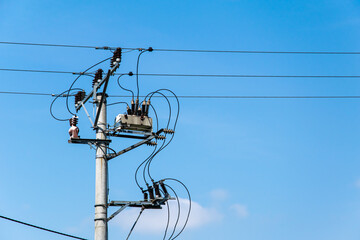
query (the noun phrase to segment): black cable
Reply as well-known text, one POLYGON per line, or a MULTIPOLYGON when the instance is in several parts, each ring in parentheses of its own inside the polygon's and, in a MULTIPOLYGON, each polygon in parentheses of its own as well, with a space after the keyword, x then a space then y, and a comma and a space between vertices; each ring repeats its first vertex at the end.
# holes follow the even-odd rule
MULTIPOLYGON (((314 99, 320 98, 321 99, 359 99, 360 97, 360 96, 242 96, 238 95, 228 96, 222 95, 224 96, 219 96, 209 95, 205 96, 195 95, 184 95, 180 96, 177 96, 177 98, 186 99, 253 99, 251 98, 260 99, 299 99, 303 98, 314 99)), ((26 95, 42 96, 61 97, 66 97, 66 95, 57 94, 51 93, 46 93, 26 92, 4 91, 0 91, 0 94, 26 95)), ((108 97, 123 97, 125 98, 130 96, 122 95, 111 95, 108 97)), ((166 95, 167 98, 174 98, 174 96, 170 95, 166 95)), ((153 98, 158 98, 163 96, 155 96, 154 94, 153 98)), ((138 96, 141 98, 147 96, 138 96)), ((74 96, 70 94, 69 96, 74 96)))
MULTIPOLYGON (((108 57, 110 58, 107 58, 93 65, 86 69, 83 73, 85 73, 89 70, 98 65, 110 59, 111 58, 113 57, 108 57)), ((69 92, 71 90, 73 86, 76 82, 82 75, 79 75, 73 82, 70 86, 69 88, 69 92)), ((70 114, 75 115, 74 112, 73 114, 69 108, 68 101, 68 96, 66 99, 66 104, 67 110, 68 110, 70 114)))
POLYGON ((120 77, 121 77, 125 74, 121 75, 120 75, 117 80, 117 82, 120 88, 126 91, 131 92, 132 96, 132 99, 134 99, 134 92, 132 90, 124 88, 125 87, 122 87, 119 81, 120 77))
MULTIPOLYGON (((321 98, 327 99, 327 98, 331 99, 332 98, 337 98, 342 99, 340 98, 351 99, 356 99, 360 98, 360 96, 239 96, 241 95, 235 96, 236 95, 230 96, 213 96, 209 95, 205 96, 196 95, 188 96, 183 95, 181 96, 177 96, 177 98, 188 99, 254 99, 252 98, 259 99, 290 99, 294 98, 297 99, 308 98, 312 99, 321 98)), ((108 97, 128 97, 130 96, 120 95, 111 95, 108 97)), ((165 96, 169 98, 174 98, 174 96, 168 95, 165 96)), ((161 97, 163 96, 153 96, 154 98, 161 97)), ((145 96, 138 96, 141 97, 147 97, 145 96)))
MULTIPOLYGON (((138 182, 137 178, 137 174, 139 170, 144 163, 148 161, 148 160, 155 152, 157 148, 157 146, 156 144, 154 151, 138 166, 135 172, 135 181, 137 185, 140 189, 140 190, 144 190, 143 189, 138 182)), ((150 106, 153 110, 155 115, 157 130, 156 131, 160 130, 159 129, 158 117, 155 109, 151 103, 150 106)), ((145 184, 149 184, 146 181, 145 179, 145 184)), ((156 138, 155 141, 157 141, 156 138)))
POLYGON ((139 54, 137 59, 136 72, 136 76, 137 92, 137 100, 139 97, 139 85, 138 78, 139 74, 138 71, 139 67, 139 63, 141 55, 147 51, 148 50, 142 50, 139 54))
POLYGON ((68 237, 82 240, 86 240, 88 239, 78 237, 71 235, 63 233, 56 231, 41 227, 31 224, 27 223, 17 220, 3 216, 0 216, 0 218, 1 218, 18 223, 31 227, 46 231, 57 234, 68 237))
POLYGON ((107 106, 110 106, 118 104, 127 104, 125 105, 129 106, 127 102, 115 102, 113 103, 107 104, 107 106))
POLYGON ((163 184, 167 187, 171 190, 172 190, 176 198, 178 206, 178 215, 175 223, 174 228, 169 238, 169 240, 171 239, 171 237, 175 234, 176 228, 178 224, 180 218, 181 208, 179 198, 177 194, 173 188, 167 184, 163 184))
MULTIPOLYGON (((251 54, 311 54, 334 55, 356 55, 360 54, 360 52, 356 51, 264 51, 258 50, 260 51, 250 50, 216 50, 194 49, 170 49, 156 48, 152 51, 173 52, 186 52, 209 53, 228 53, 251 54)), ((13 42, 7 41, 2 41, 0 44, 15 45, 43 46, 50 47, 58 47, 81 48, 90 48, 108 50, 112 50, 117 48, 114 47, 105 46, 101 47, 97 46, 82 45, 60 44, 36 43, 13 42)), ((121 49, 130 50, 143 50, 143 48, 123 48, 121 49)))
POLYGON ((352 51, 347 52, 345 51, 264 51, 244 50, 209 50, 189 49, 156 49, 155 47, 154 51, 173 52, 186 52, 207 53, 230 53, 251 54, 313 54, 334 55, 356 55, 360 54, 360 52, 352 51))
MULTIPOLYGON (((52 111, 52 107, 55 101, 60 97, 67 92, 69 92, 73 90, 78 90, 82 91, 84 89, 77 88, 75 88, 71 90, 67 90, 57 95, 54 99, 50 105, 50 113, 53 118, 59 121, 67 121, 70 119, 60 119, 54 116, 54 115, 52 111)), ((67 97, 72 94, 66 94, 66 98, 67 97)))
POLYGON ((164 179, 165 181, 168 180, 175 181, 179 183, 184 187, 187 192, 189 200, 189 208, 187 216, 185 223, 183 227, 177 235, 173 238, 171 239, 175 239, 182 233, 186 226, 188 222, 191 210, 191 204, 192 206, 191 200, 191 196, 189 191, 185 184, 180 181, 180 180, 173 178, 166 178, 164 179))
POLYGON ((63 74, 81 75, 89 75, 91 74, 86 74, 82 72, 72 72, 66 71, 48 70, 43 70, 25 69, 12 69, 6 68, 8 69, 0 69, 0 71, 6 71, 19 72, 23 72, 40 73, 46 73, 63 74))
POLYGON ((134 74, 134 75, 141 76, 149 76, 170 77, 209 77, 222 78, 220 77, 229 78, 360 78, 360 75, 268 75, 246 74, 188 74, 168 73, 142 73, 138 74, 134 74))
POLYGON ((167 207, 167 222, 164 234, 163 240, 165 240, 167 233, 170 221, 170 211, 168 202, 165 203, 167 207))
POLYGON ((137 223, 139 219, 145 208, 142 208, 138 216, 131 229, 126 239, 127 240, 128 240, 132 232, 135 227, 135 226, 137 223))
MULTIPOLYGON (((176 118, 174 123, 174 127, 173 130, 175 131, 176 129, 178 119, 180 110, 180 104, 178 99, 175 93, 168 89, 160 89, 156 91, 167 91, 171 93, 176 98, 177 104, 177 113, 176 118)), ((171 137, 169 141, 165 144, 165 140, 164 143, 161 147, 156 154, 157 154, 161 151, 165 149, 171 142, 172 141, 175 134, 175 133, 171 136, 171 137)), ((153 182, 153 179, 150 172, 150 166, 152 162, 153 157, 148 164, 148 175, 153 182)), ((170 122, 170 117, 169 120, 170 122)))

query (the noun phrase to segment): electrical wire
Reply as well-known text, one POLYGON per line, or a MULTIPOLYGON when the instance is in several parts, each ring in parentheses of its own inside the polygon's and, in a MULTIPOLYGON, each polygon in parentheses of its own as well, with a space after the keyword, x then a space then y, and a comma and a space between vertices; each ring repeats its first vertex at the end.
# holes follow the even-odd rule
MULTIPOLYGON (((107 58, 93 65, 86 69, 83 73, 85 73, 89 70, 98 65, 112 58, 110 57, 108 58, 107 58)), ((76 82, 82 75, 79 75, 73 82, 70 86, 69 88, 69 92, 71 90, 73 86, 76 82)), ((72 113, 69 107, 68 102, 68 96, 66 99, 66 105, 67 109, 70 114, 74 115, 76 114, 72 113)))
MULTIPOLYGON (((120 88, 126 91, 131 92, 132 96, 132 99, 134 99, 134 92, 132 90, 124 88, 125 87, 122 87, 119 81, 120 77, 121 77, 125 74, 121 75, 117 78, 117 82, 120 88)), ((129 73, 128 75, 130 76, 129 73)))
POLYGON ((137 59, 136 72, 136 78, 137 94, 137 100, 139 97, 139 84, 138 80, 139 72, 138 74, 139 67, 139 63, 141 55, 147 51, 149 50, 142 50, 139 54, 137 59))
POLYGON ((176 228, 179 222, 181 212, 181 208, 179 198, 177 194, 173 188, 167 184, 163 184, 167 187, 173 192, 176 198, 178 206, 178 213, 176 221, 172 232, 169 238, 169 240, 170 240, 173 235, 175 234, 176 228))
POLYGON ((192 203, 191 200, 191 196, 189 191, 185 184, 180 181, 180 180, 173 178, 167 178, 163 179, 166 181, 167 180, 175 181, 181 184, 185 189, 188 195, 189 203, 189 208, 187 216, 183 227, 177 235, 173 238, 171 239, 176 239, 184 230, 188 222, 190 216, 192 203))
POLYGON ((63 233, 57 231, 51 230, 47 228, 42 227, 27 223, 26 223, 22 221, 17 220, 3 216, 0 216, 0 218, 21 224, 31 227, 46 231, 60 235, 72 238, 83 240, 87 240, 87 239, 71 235, 63 233))
MULTIPOLYGON (((50 105, 50 113, 52 117, 56 120, 61 121, 67 121, 70 119, 62 119, 55 117, 55 116, 52 111, 52 108, 54 103, 58 98, 64 94, 73 90, 78 90, 82 91, 84 89, 77 88, 75 88, 71 90, 67 90, 57 95, 54 99, 50 105)), ((71 94, 66 94, 66 98, 67 97, 71 94)))
MULTIPOLYGON (((217 50, 195 49, 174 49, 156 48, 152 51, 167 52, 182 52, 205 53, 224 53, 247 54, 310 54, 331 55, 359 55, 360 53, 359 51, 274 51, 252 50, 217 50)), ((41 46, 50 47, 56 47, 79 48, 88 48, 108 50, 112 50, 116 49, 115 47, 103 46, 104 47, 85 45, 61 44, 37 43, 16 42, 8 41, 2 41, 0 44, 13 45, 41 46)), ((129 50, 133 51, 134 50, 138 50, 140 51, 145 48, 126 48, 122 47, 122 49, 129 50)))
POLYGON ((133 75, 142 76, 148 76, 169 77, 205 77, 224 78, 360 78, 360 75, 268 75, 246 74, 191 74, 171 73, 137 73, 133 75))
POLYGON ((143 207, 140 212, 138 216, 131 229, 126 239, 127 240, 128 240, 130 236, 138 221, 145 208, 143 207))
POLYGON ((11 69, 7 68, 5 69, 0 69, 0 71, 5 71, 18 72, 22 72, 39 73, 47 73, 60 74, 64 74, 81 75, 91 75, 81 72, 73 72, 67 71, 49 70, 44 70, 26 69, 11 69))
MULTIPOLYGON (((360 97, 355 95, 349 96, 293 96, 253 96, 231 95, 228 96, 224 95, 220 96, 210 95, 179 95, 181 96, 177 96, 177 98, 182 99, 303 99, 355 99, 359 99, 360 97)), ((26 95, 40 96, 61 97, 65 97, 68 95, 61 95, 53 93, 47 93, 27 92, 5 91, 0 91, 0 94, 26 95)), ((130 97, 131 96, 121 95, 109 95, 109 97, 113 97, 115 98, 119 97, 124 98, 130 97)), ((174 98, 174 96, 170 95, 166 95, 167 98, 174 98)), ((158 96, 154 95, 153 98, 158 98, 163 96, 158 96)), ((146 97, 145 95, 143 96, 138 96, 141 98, 146 97)), ((75 96, 70 94, 69 94, 69 96, 75 96)))
POLYGON ((129 106, 127 102, 115 102, 113 103, 107 104, 107 106, 110 106, 118 104, 127 104, 125 105, 129 106))

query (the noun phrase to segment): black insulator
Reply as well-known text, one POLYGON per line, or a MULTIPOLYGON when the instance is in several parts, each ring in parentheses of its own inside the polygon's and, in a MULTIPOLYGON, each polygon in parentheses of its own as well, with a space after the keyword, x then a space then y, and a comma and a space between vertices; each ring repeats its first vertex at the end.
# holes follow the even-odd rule
POLYGON ((167 190, 163 181, 160 181, 160 185, 165 195, 165 196, 169 195, 167 190))
POLYGON ((153 50, 152 46, 151 48, 150 46, 148 49, 149 52, 152 52, 153 50))
POLYGON ((152 186, 149 186, 148 190, 150 198, 150 200, 154 200, 155 198, 153 188, 152 186))
POLYGON ((114 63, 118 61, 119 62, 121 62, 121 58, 122 50, 121 48, 117 48, 114 53, 112 59, 111 57, 110 67, 114 67, 114 63))
POLYGON ((148 201, 148 193, 147 192, 143 192, 144 197, 144 201, 148 201))
MULTIPOLYGON (((139 101, 138 97, 135 101, 135 109, 137 110, 139 106, 139 101)), ((135 112, 134 113, 135 115, 135 112)))
POLYGON ((138 109, 136 113, 137 116, 141 116, 142 111, 141 113, 141 107, 138 107, 138 109))
POLYGON ((128 74, 129 76, 133 76, 134 75, 133 72, 130 71, 128 74))
POLYGON ((80 101, 84 100, 86 95, 85 91, 81 91, 79 95, 80 95, 80 101))
POLYGON ((78 122, 78 118, 75 116, 71 118, 70 117, 69 122, 70 126, 76 126, 78 122))
POLYGON ((131 101, 131 115, 135 114, 135 104, 133 98, 131 101))
POLYGON ((95 76, 92 83, 92 87, 94 87, 95 83, 99 83, 97 82, 102 79, 103 75, 103 71, 102 69, 98 69, 96 73, 95 72, 95 76))
POLYGON ((142 104, 142 114, 145 115, 146 111, 146 104, 145 99, 142 104))
POLYGON ((160 197, 161 197, 159 185, 158 183, 154 183, 155 195, 157 198, 160 197))
POLYGON ((150 104, 150 100, 148 100, 146 104, 146 106, 144 114, 146 116, 148 116, 149 108, 150 104))
POLYGON ((131 110, 129 106, 127 106, 127 114, 130 115, 131 115, 131 110))

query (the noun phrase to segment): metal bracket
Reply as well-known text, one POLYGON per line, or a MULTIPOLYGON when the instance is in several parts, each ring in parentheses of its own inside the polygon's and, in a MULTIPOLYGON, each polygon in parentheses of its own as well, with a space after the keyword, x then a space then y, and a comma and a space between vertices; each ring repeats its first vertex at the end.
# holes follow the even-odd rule
POLYGON ((107 139, 102 139, 104 140, 98 139, 90 139, 74 138, 70 138, 68 141, 68 143, 81 144, 94 144, 103 143, 108 144, 112 141, 111 140, 107 139))
POLYGON ((110 216, 110 217, 106 220, 109 221, 112 219, 127 207, 130 205, 128 204, 124 204, 126 205, 121 206, 121 208, 119 209, 110 216))

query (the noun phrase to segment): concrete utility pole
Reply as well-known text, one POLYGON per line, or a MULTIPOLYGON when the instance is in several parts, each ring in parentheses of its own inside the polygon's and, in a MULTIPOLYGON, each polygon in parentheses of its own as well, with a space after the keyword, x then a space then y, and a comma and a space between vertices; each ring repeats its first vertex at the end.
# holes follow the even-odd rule
MULTIPOLYGON (((108 240, 107 215, 108 189, 108 166, 106 158, 107 148, 107 143, 98 143, 96 151, 96 164, 95 203, 95 240, 108 240)), ((106 93, 104 96, 104 100, 100 108, 102 93, 97 93, 96 100, 97 98, 97 110, 100 110, 99 114, 99 118, 96 131, 96 139, 105 140, 106 138, 104 131, 106 130, 107 121, 106 112, 106 93)))

